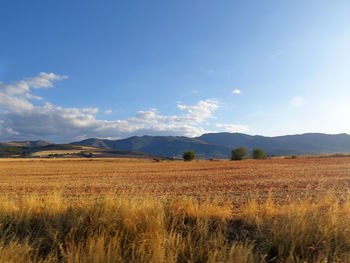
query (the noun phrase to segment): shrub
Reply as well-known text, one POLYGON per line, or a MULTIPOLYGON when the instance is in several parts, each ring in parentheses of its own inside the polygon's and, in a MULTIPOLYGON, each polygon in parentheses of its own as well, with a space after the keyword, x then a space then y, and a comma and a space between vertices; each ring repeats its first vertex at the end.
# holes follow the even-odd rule
POLYGON ((265 150, 263 150, 259 148, 254 148, 256 149, 253 149, 252 155, 254 159, 266 159, 267 156, 266 155, 264 151, 265 150))
POLYGON ((240 147, 238 148, 237 148, 233 150, 232 151, 231 160, 242 160, 246 158, 248 154, 248 152, 246 148, 244 147, 240 147))
POLYGON ((183 154, 183 160, 186 161, 191 161, 195 159, 196 157, 196 155, 194 151, 190 150, 189 151, 185 151, 183 154))

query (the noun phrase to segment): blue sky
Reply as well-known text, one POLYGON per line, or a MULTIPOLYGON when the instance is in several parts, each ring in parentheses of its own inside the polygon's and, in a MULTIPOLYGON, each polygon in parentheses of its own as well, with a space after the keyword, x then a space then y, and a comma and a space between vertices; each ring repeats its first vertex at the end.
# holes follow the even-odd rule
POLYGON ((350 95, 350 1, 244 1, 207 0, 161 1, 31 1, 1 0, 0 8, 0 141, 12 140, 45 139, 57 142, 66 142, 90 137, 113 138, 123 138, 135 135, 178 135, 195 136, 208 132, 230 131, 271 136, 307 132, 350 133, 349 99, 350 95))

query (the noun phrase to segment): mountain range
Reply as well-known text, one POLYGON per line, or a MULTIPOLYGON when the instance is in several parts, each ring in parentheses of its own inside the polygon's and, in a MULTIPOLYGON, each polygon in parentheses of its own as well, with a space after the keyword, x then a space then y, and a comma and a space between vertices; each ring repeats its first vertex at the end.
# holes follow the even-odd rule
POLYGON ((340 153, 350 153, 350 135, 346 134, 338 134, 334 135, 318 133, 311 133, 296 135, 276 136, 278 137, 255 136, 239 133, 208 133, 195 138, 191 138, 180 136, 135 136, 125 139, 114 140, 93 138, 67 144, 56 144, 41 140, 35 141, 16 141, 0 143, 0 157, 29 157, 48 156, 77 157, 82 156, 91 157, 123 157, 150 158, 153 156, 175 158, 180 158, 185 150, 194 150, 199 158, 230 158, 232 149, 243 146, 250 150, 257 148, 262 148, 269 156, 280 155, 304 155, 340 153))
POLYGON ((86 146, 118 150, 142 152, 156 156, 169 157, 181 157, 182 153, 187 150, 194 150, 199 158, 229 158, 231 154, 232 149, 243 146, 250 150, 254 148, 262 148, 269 155, 301 155, 312 154, 335 153, 350 153, 350 135, 346 134, 338 134, 334 135, 318 133, 311 133, 296 135, 276 136, 278 137, 255 136, 239 133, 208 133, 195 138, 191 138, 180 136, 136 136, 125 139, 115 140, 101 139, 93 138, 71 143, 86 146))

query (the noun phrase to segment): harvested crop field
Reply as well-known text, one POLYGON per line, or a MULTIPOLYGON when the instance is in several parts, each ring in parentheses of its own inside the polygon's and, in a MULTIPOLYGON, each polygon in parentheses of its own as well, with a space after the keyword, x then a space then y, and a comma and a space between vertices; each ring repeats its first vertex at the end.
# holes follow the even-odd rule
POLYGON ((151 160, 135 159, 8 159, 0 160, 0 189, 1 193, 25 195, 31 193, 46 194, 59 189, 64 196, 71 197, 88 194, 88 195, 123 192, 123 193, 134 192, 156 195, 182 195, 198 197, 211 196, 222 197, 230 199, 244 199, 250 196, 265 196, 272 194, 277 198, 315 196, 330 191, 340 194, 346 193, 350 187, 350 157, 335 157, 333 158, 311 158, 258 160, 232 161, 206 161, 202 160, 190 162, 174 161, 166 161, 156 162, 151 160))
POLYGON ((350 184, 350 157, 284 159, 232 161, 196 161, 192 162, 172 161, 157 161, 137 159, 0 159, 0 262, 27 263, 87 262, 91 263, 148 262, 152 263, 165 262, 173 263, 192 262, 236 262, 241 263, 270 262, 350 262, 350 202, 348 191, 350 184))

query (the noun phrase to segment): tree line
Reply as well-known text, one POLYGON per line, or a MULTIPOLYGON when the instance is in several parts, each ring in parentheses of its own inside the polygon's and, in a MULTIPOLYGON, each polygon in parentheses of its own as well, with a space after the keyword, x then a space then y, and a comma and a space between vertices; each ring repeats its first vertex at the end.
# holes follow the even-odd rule
MULTIPOLYGON (((249 154, 249 151, 244 147, 239 147, 234 149, 233 149, 231 153, 231 160, 242 160, 248 158, 249 154)), ((266 159, 267 157, 263 149, 258 148, 254 148, 252 151, 252 158, 255 159, 266 159)), ((195 159, 196 157, 196 153, 192 150, 188 150, 190 151, 185 151, 182 156, 184 161, 191 161, 195 159)))

